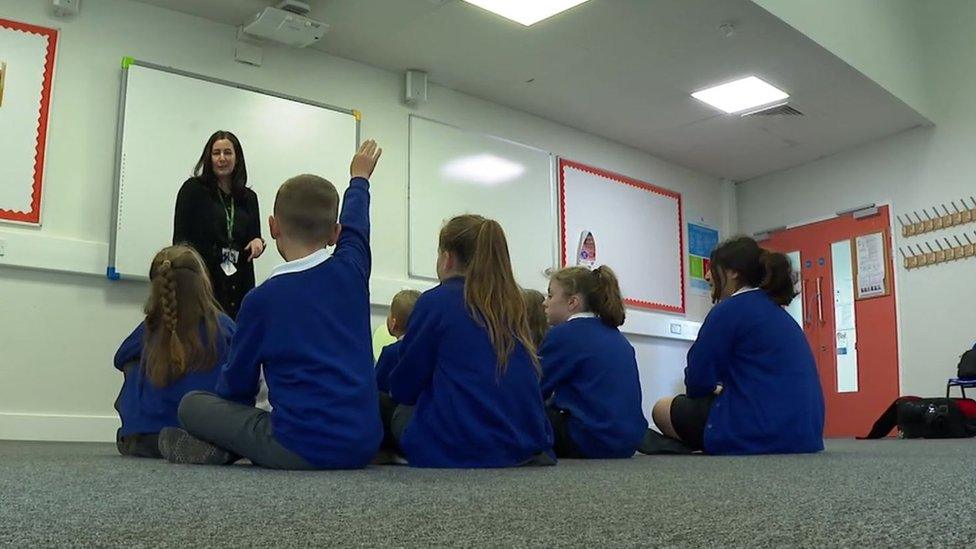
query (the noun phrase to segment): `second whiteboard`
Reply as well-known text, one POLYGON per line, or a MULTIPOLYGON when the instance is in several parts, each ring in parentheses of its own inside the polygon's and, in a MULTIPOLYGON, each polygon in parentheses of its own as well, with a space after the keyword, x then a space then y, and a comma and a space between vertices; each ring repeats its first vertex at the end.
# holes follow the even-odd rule
POLYGON ((475 213, 499 221, 505 231, 517 282, 523 286, 543 290, 547 287, 546 269, 554 267, 556 262, 556 234, 553 156, 547 152, 500 138, 469 131, 411 115, 409 151, 409 270, 412 277, 436 279, 436 264, 439 232, 445 222, 456 215, 475 213))

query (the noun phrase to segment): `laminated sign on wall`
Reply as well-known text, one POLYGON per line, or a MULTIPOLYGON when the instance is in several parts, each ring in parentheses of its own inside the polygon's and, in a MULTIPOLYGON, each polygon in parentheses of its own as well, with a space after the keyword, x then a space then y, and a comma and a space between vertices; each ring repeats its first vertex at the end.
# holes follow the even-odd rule
POLYGON ((0 220, 38 224, 40 220, 41 194, 50 101, 57 37, 57 30, 8 20, 0 18, 0 129, 3 137, 0 141, 0 220))
POLYGON ((855 237, 855 258, 857 299, 864 299, 888 295, 886 241, 884 232, 880 232, 861 236, 855 237))
POLYGON ((693 293, 701 295, 710 295, 710 286, 704 277, 710 268, 710 255, 718 244, 719 232, 715 229, 700 224, 688 223, 688 238, 690 286, 693 293))

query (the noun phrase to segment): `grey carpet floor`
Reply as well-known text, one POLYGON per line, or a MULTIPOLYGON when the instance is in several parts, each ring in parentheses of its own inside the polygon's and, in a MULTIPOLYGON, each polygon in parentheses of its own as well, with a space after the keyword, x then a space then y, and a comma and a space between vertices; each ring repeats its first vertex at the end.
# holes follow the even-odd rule
POLYGON ((19 547, 58 546, 195 547, 200 546, 259 547, 328 546, 426 547, 435 546, 498 547, 518 546, 573 547, 685 546, 690 547, 823 547, 973 547, 976 542, 976 441, 830 441, 826 452, 818 455, 729 458, 694 456, 637 458, 619 461, 563 461, 558 467, 485 471, 416 470, 396 465, 346 472, 276 472, 245 465, 227 467, 179 466, 160 461, 119 457, 112 445, 0 442, 0 545, 19 547))

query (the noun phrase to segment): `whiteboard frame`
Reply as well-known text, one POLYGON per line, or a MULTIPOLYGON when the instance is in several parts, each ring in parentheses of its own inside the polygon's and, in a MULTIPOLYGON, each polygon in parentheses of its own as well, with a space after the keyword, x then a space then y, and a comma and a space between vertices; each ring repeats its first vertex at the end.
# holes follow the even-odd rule
POLYGON ((558 262, 559 244, 559 205, 556 172, 558 164, 558 158, 556 154, 550 151, 478 130, 474 130, 420 115, 409 113, 408 118, 407 179, 407 225, 405 229, 407 233, 407 275, 409 279, 438 282, 436 278, 417 274, 413 271, 410 254, 412 253, 413 245, 410 228, 411 220, 411 162, 413 146, 412 134, 414 118, 441 125, 466 133, 522 147, 548 155, 550 165, 549 174, 550 216, 558 226, 552 228, 552 239, 550 253, 549 267, 544 274, 548 276, 553 269, 557 268, 558 262))
POLYGON ((642 181, 628 176, 561 157, 558 160, 558 175, 560 204, 559 215, 559 227, 560 265, 564 267, 568 266, 568 252, 566 239, 565 198, 566 189, 565 182, 565 168, 570 168, 596 175, 614 183, 632 186, 642 190, 677 200, 678 241, 677 246, 681 305, 677 306, 624 297, 624 305, 638 309, 683 315, 687 314, 687 298, 685 272, 685 250, 683 198, 681 193, 642 181))
MULTIPOLYGON (((113 218, 109 246, 109 255, 106 276, 111 280, 118 280, 122 277, 116 272, 116 247, 118 235, 119 207, 120 198, 123 136, 125 124, 124 119, 128 78, 128 68, 132 65, 159 71, 257 93, 350 115, 356 119, 356 133, 355 140, 357 149, 361 143, 361 111, 340 107, 326 103, 306 99, 265 89, 179 69, 124 57, 122 61, 122 72, 117 127, 113 199, 113 218)), ((144 277, 126 277, 131 278, 148 280, 148 275, 144 277)))

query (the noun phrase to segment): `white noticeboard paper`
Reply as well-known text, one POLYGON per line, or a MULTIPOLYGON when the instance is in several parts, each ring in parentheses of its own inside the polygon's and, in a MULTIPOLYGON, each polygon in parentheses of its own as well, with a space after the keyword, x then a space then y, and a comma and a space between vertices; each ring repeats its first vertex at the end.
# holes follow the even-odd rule
POLYGON ((595 266, 607 265, 616 272, 625 302, 628 306, 681 314, 685 313, 683 225, 680 194, 645 182, 561 158, 559 164, 562 220, 562 265, 576 265, 582 237, 592 235, 596 251, 595 266))
POLYGON ((884 232, 855 237, 856 246, 857 284, 858 299, 862 299, 881 296, 887 294, 886 281, 886 261, 884 232))
POLYGON ((58 34, 56 30, 7 20, 0 18, 0 137, 0 220, 24 223, 39 224, 45 152, 55 53, 58 34))

